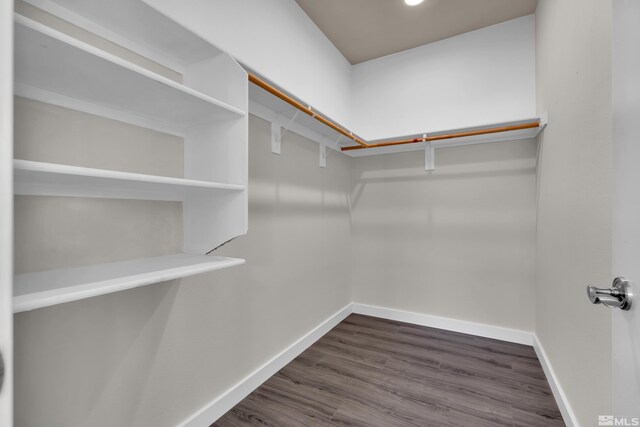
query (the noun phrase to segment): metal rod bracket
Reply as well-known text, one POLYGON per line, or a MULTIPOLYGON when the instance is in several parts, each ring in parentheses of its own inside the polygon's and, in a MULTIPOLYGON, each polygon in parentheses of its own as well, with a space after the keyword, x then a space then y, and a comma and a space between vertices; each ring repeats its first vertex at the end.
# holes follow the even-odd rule
POLYGON ((337 139, 334 143, 332 147, 338 150, 340 149, 340 144, 339 146, 341 139, 342 141, 343 136, 341 135, 339 135, 337 139))
POLYGON ((296 110, 293 116, 289 121, 285 127, 283 129, 281 134, 281 138, 283 137, 290 128, 295 121, 298 116, 298 114, 301 112, 298 110, 296 110))
MULTIPOLYGON (((435 167, 435 150, 433 146, 431 141, 427 141, 425 148, 425 170, 429 172, 434 171, 435 167)), ((423 140, 426 140, 427 135, 423 133, 423 140)))
POLYGON ((281 150, 282 128, 278 123, 272 122, 271 125, 271 150, 273 154, 281 155, 281 150))
POLYGON ((324 144, 319 144, 319 166, 322 168, 326 168, 327 150, 327 146, 324 144))

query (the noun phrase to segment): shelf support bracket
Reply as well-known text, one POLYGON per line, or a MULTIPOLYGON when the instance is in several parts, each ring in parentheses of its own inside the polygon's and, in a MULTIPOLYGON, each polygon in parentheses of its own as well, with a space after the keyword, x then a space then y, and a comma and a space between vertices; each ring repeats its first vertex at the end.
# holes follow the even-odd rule
POLYGON ((339 144, 343 137, 344 136, 340 135, 339 136, 333 145, 333 149, 334 148, 339 150, 340 148, 339 144))
MULTIPOLYGON (((431 141, 427 141, 426 143, 425 152, 425 170, 429 172, 432 172, 435 168, 435 151, 431 141)), ((426 139, 427 134, 423 134, 423 139, 426 139)))
POLYGON ((545 112, 541 115, 540 120, 540 124, 537 132, 535 136, 537 136, 547 127, 548 123, 548 114, 549 113, 545 112))
POLYGON ((282 137, 281 126, 275 122, 271 122, 271 150, 273 154, 281 154, 281 141, 282 137))
POLYGON ((286 126, 282 127, 279 123, 272 122, 271 127, 271 133, 272 153, 277 154, 281 154, 281 143, 282 139, 291 126, 295 121, 300 111, 298 109, 289 121, 286 126))
POLYGON ((327 147, 326 145, 321 143, 320 145, 319 143, 319 166, 322 168, 326 168, 327 151, 327 147))
POLYGON ((296 110, 293 116, 287 124, 283 129, 281 133, 281 137, 283 137, 295 121, 297 117, 300 112, 299 110, 296 110))

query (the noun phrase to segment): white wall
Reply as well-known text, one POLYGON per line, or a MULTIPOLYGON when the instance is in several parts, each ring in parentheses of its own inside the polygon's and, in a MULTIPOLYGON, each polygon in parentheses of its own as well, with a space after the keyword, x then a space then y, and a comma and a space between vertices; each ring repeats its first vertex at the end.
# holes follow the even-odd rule
MULTIPOLYGON (((353 268, 355 301, 531 331, 533 319, 532 262, 535 158, 532 141, 437 150, 436 173, 426 176, 422 156, 411 153, 354 160, 330 151, 327 169, 317 168, 317 145, 287 132, 281 157, 270 154, 269 125, 253 117, 250 122, 250 234, 224 247, 222 253, 248 259, 243 267, 29 312, 16 315, 17 425, 173 425, 187 417, 351 300, 351 224, 354 228, 353 245, 364 253, 353 268), (452 267, 463 280, 453 293, 461 305, 454 305, 439 285, 449 283, 452 267), (352 196, 355 203, 352 216, 348 213, 352 196), (396 214, 402 222, 389 220, 396 214)), ((188 13, 189 8, 163 0, 154 0, 180 17, 278 84, 336 119, 349 121, 351 79, 348 65, 291 0, 199 1, 200 13, 188 13), (246 30, 236 38, 229 37, 239 28, 246 30)), ((94 262, 97 255, 105 262, 124 256, 123 245, 136 256, 155 255, 181 246, 166 230, 179 228, 174 203, 50 199, 24 198, 18 204, 18 268, 23 271, 94 262), (123 241, 119 218, 129 209, 148 219, 148 227, 135 227, 123 241), (104 216, 105 228, 72 226, 82 213, 104 216), (63 225, 37 234, 42 224, 59 221, 63 225), (38 244, 44 237, 51 242, 67 242, 74 247, 38 244), (69 233, 80 233, 80 238, 69 239, 69 233), (29 211, 47 215, 28 215, 29 211)), ((95 131, 144 144, 130 147, 137 155, 146 151, 151 140, 164 147, 161 154, 172 159, 176 141, 129 127, 49 110, 76 126, 60 126, 59 122, 29 121, 38 105, 20 105, 22 114, 35 128, 19 128, 18 152, 26 158, 68 155, 67 162, 118 162, 117 158, 100 153, 110 148, 103 139, 87 140, 82 135, 95 131), (63 144, 61 150, 35 149, 27 138, 39 139, 38 126, 47 126, 55 134, 50 143, 63 144), (96 145, 86 151, 77 151, 85 141, 96 145)), ((102 166, 179 175, 179 168, 165 158, 132 155, 125 165, 113 163, 102 166)), ((529 45, 531 20, 525 17, 505 32, 489 29, 485 42, 529 45)), ((500 91, 498 103, 526 109, 517 99, 528 99, 527 90, 500 91)), ((523 66, 523 76, 509 73, 500 78, 530 81, 530 70, 523 66)), ((434 104, 415 104, 417 118, 434 104)), ((401 119, 395 133, 413 133, 401 119)), ((465 103, 478 103, 488 110, 487 99, 466 99, 465 103)), ((415 87, 402 94, 413 103, 415 87)), ((466 68, 458 77, 463 81, 474 71, 466 68)), ((430 56, 418 55, 416 62, 431 61, 430 56)), ((369 126, 380 120, 374 115, 369 126)), ((502 116, 488 120, 509 120, 502 116)))
POLYGON ((538 110, 548 112, 549 125, 541 137, 537 234, 537 298, 536 333, 581 425, 590 426, 597 424, 597 414, 610 414, 611 408, 611 311, 591 305, 585 295, 585 285, 590 284, 611 284, 612 258, 611 238, 612 228, 612 153, 611 54, 612 8, 611 1, 597 0, 541 0, 537 8, 536 29, 537 91, 538 110))
POLYGON ((535 117, 535 39, 534 14, 392 55, 362 63, 353 67, 354 115, 353 119, 355 128, 366 139, 379 139, 426 132, 431 132, 535 117))
MULTIPOLYGON (((350 158, 331 151, 326 169, 317 168, 317 145, 289 132, 285 137, 281 157, 270 153, 270 125, 254 116, 250 120, 250 233, 225 246, 219 254, 245 258, 248 264, 236 268, 18 314, 15 319, 16 391, 16 426, 172 426, 185 419, 350 302, 350 219, 349 214, 350 158)), ((118 260, 128 256, 151 256, 178 250, 181 245, 180 203, 20 196, 16 205, 17 264, 19 272, 118 260)), ((138 141, 139 131, 113 122, 109 125, 132 145, 138 141)), ((24 103, 19 113, 38 127, 40 114, 24 103)), ((87 141, 83 134, 70 125, 67 138, 87 141)), ((121 168, 135 171, 150 166, 142 162, 121 168)), ((42 160, 48 155, 46 149, 39 153, 42 160)), ((93 154, 100 158, 100 143, 93 154)), ((99 129, 103 130, 110 124, 102 123, 99 129)))
MULTIPOLYGON (((191 0, 180 2, 168 0, 146 0, 153 6, 231 54, 244 64, 347 128, 369 140, 525 119, 535 116, 535 78, 534 19, 531 15, 353 66, 349 63, 293 0, 191 0)), ((173 78, 172 73, 152 62, 137 58, 145 66, 173 78)), ((131 56, 129 51, 116 54, 131 56)), ((26 7, 18 0, 21 11, 26 7)), ((27 0, 38 3, 48 0, 27 0)))
MULTIPOLYGON (((637 72, 640 66, 640 1, 613 0, 613 47, 612 51, 613 133, 613 276, 625 276, 631 279, 637 294, 640 265, 638 258, 640 254, 640 193, 637 188, 640 175, 637 163, 640 158, 640 129, 637 124, 640 113, 640 83, 637 72)), ((640 414, 640 312, 637 305, 629 312, 614 310, 612 314, 613 348, 613 413, 620 416, 640 414)))
POLYGON ((34 20, 42 23, 64 33, 71 34, 74 38, 99 48, 152 71, 163 76, 176 81, 181 81, 183 77, 179 73, 140 55, 111 41, 104 39, 89 31, 82 29, 73 23, 55 16, 22 0, 15 0, 15 12, 34 20))
POLYGON ((534 21, 533 15, 506 22, 396 54, 351 66, 293 0, 190 0, 188 4, 166 0, 149 0, 150 4, 209 39, 244 63, 296 96, 368 140, 530 118, 535 115, 535 74, 534 21))
MULTIPOLYGON (((247 259, 246 266, 18 314, 15 318, 16 389, 15 394, 16 426, 173 426, 190 416, 350 302, 350 158, 330 151, 326 170, 318 167, 318 145, 289 132, 284 138, 281 157, 270 153, 270 125, 260 119, 250 118, 249 188, 249 234, 225 246, 219 254, 247 259), (300 236, 306 239, 304 252, 300 250, 300 236)), ((18 273, 173 253, 182 247, 181 203, 21 196, 16 202, 16 269, 18 273)), ((183 176, 182 140, 171 136, 77 112, 18 98, 16 102, 16 156, 20 158, 171 176, 183 176)), ((24 4, 19 4, 21 12, 151 69, 158 66, 24 4)))
POLYGON ((13 323, 12 303, 13 261, 13 226, 12 207, 13 174, 12 168, 13 148, 13 129, 12 125, 13 113, 12 101, 13 97, 13 61, 12 57, 13 33, 13 3, 3 1, 0 5, 0 180, 0 314, 0 355, 3 360, 4 379, 0 393, 0 425, 11 425, 13 417, 13 323))
POLYGON ((147 0, 150 4, 169 16, 212 42, 290 93, 347 127, 352 127, 351 110, 351 65, 293 0, 193 0, 177 2, 170 0, 147 0))
POLYGON ((403 153, 354 159, 352 178, 353 298, 355 302, 527 331, 533 331, 534 315, 535 193, 536 179, 536 142, 532 140, 436 149, 436 170, 431 174, 424 171, 424 157, 416 153, 403 153))

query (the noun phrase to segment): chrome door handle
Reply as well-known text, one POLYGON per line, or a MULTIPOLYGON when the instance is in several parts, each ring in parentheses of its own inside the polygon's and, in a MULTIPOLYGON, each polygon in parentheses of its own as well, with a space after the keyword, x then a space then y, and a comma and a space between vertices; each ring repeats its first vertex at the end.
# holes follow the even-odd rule
POLYGON ((617 277, 614 280, 611 288, 599 288, 592 286, 587 286, 587 294, 592 304, 602 304, 611 308, 619 308, 626 311, 630 309, 632 304, 631 300, 631 296, 629 292, 629 282, 627 278, 623 277, 617 277))

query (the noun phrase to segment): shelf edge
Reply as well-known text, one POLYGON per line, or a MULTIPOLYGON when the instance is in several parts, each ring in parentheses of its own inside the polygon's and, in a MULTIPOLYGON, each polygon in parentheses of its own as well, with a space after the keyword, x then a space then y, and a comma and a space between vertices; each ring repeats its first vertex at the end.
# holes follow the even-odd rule
MULTIPOLYGON (((71 175, 81 177, 113 180, 116 181, 136 181, 142 183, 176 186, 191 188, 214 189, 237 191, 244 191, 246 187, 240 184, 234 184, 187 179, 135 173, 68 165, 19 159, 14 159, 14 170, 28 172, 48 174, 71 175)), ((16 179, 16 183, 20 182, 16 179)))
POLYGON ((77 39, 73 37, 17 13, 14 13, 14 22, 31 30, 52 38, 80 50, 137 74, 157 82, 178 91, 225 110, 240 117, 246 116, 247 112, 179 83, 160 75, 140 66, 77 39))
POLYGON ((100 281, 89 284, 81 285, 65 288, 60 288, 13 297, 13 308, 14 314, 27 311, 112 293, 181 278, 245 264, 245 259, 226 258, 222 261, 198 264, 161 270, 152 275, 152 273, 143 273, 125 277, 100 281), (62 294, 58 292, 67 288, 67 293, 62 294))

